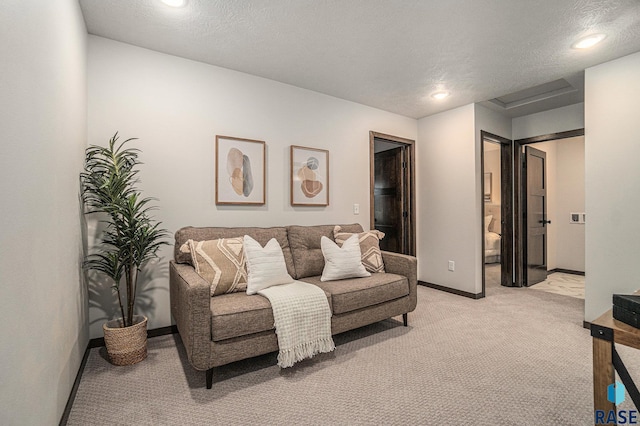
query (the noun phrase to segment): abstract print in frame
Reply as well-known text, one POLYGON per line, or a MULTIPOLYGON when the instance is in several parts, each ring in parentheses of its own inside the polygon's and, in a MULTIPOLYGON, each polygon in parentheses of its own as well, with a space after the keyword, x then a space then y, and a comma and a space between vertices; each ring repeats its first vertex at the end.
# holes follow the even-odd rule
POLYGON ((291 186, 290 190, 292 206, 329 206, 329 151, 325 150, 291 145, 291 176, 290 180, 291 186))
POLYGON ((217 205, 265 205, 265 142, 263 141, 216 135, 216 173, 215 181, 217 205))

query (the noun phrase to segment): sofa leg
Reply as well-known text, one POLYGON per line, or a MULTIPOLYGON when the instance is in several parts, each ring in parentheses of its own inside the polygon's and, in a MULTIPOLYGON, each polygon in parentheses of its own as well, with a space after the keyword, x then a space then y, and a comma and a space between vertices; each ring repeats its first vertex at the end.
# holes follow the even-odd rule
POLYGON ((213 368, 211 368, 206 371, 206 387, 207 389, 211 389, 212 388, 213 376, 213 368))
POLYGON ((404 313, 406 314, 403 314, 403 322, 405 327, 409 326, 408 325, 408 313, 404 313))

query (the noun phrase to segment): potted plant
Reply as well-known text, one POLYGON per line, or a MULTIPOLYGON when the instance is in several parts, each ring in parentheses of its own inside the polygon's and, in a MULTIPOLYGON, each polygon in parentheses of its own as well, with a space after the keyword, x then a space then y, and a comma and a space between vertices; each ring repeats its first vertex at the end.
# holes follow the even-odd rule
POLYGON ((140 191, 137 187, 139 170, 138 149, 125 147, 134 137, 118 144, 117 132, 105 147, 94 145, 87 147, 85 154, 84 170, 81 174, 82 197, 86 214, 101 214, 102 222, 104 226, 101 242, 85 259, 84 267, 107 275, 112 281, 122 317, 114 319, 103 325, 105 343, 111 362, 117 365, 128 365, 136 363, 147 357, 147 317, 135 314, 135 305, 138 274, 144 264, 151 259, 157 258, 157 250, 167 242, 162 239, 169 234, 148 214, 153 208, 150 204, 152 198, 143 198, 140 191), (124 291, 120 288, 122 283, 126 284, 124 291))

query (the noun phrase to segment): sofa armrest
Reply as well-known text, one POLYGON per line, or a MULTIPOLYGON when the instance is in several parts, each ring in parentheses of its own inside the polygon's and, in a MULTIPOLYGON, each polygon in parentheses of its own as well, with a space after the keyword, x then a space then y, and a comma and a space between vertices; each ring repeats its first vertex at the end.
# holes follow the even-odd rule
POLYGON ((385 251, 381 251, 386 272, 404 276, 407 277, 409 285, 410 307, 409 312, 413 311, 417 304, 417 259, 416 257, 385 251))
POLYGON ((171 260, 170 265, 170 294, 171 312, 176 322, 177 327, 187 352, 188 359, 195 368, 201 370, 209 369, 211 349, 211 335, 210 284, 198 274, 192 266, 183 264, 178 264, 171 260))

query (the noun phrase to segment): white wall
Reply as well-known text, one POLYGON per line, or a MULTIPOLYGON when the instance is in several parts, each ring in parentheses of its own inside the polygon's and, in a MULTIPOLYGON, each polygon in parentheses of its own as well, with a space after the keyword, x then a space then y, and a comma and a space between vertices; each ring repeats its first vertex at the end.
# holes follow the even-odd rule
POLYGON ((577 137, 532 144, 531 147, 546 152, 547 156, 547 216, 551 223, 547 228, 548 250, 547 262, 548 270, 552 270, 557 268, 585 272, 585 225, 570 223, 570 212, 585 212, 584 136, 577 137))
POLYGON ((640 208, 640 168, 637 163, 640 156, 640 132, 638 126, 638 113, 640 106, 640 52, 587 69, 585 73, 585 167, 587 220, 586 227, 586 284, 585 319, 590 322, 611 307, 611 297, 613 293, 631 293, 640 287, 637 270, 640 247, 640 223, 638 219, 640 208))
POLYGON ((0 425, 51 425, 59 422, 88 342, 87 309, 87 292, 81 278, 82 242, 78 178, 82 165, 86 136, 86 31, 77 0, 47 2, 34 0, 3 1, 0 19, 0 135, 3 149, 0 158, 0 252, 0 321, 4 326, 0 338, 0 425))
POLYGON ((512 137, 514 140, 543 135, 578 129, 585 127, 584 114, 584 102, 521 117, 513 118, 512 123, 513 132, 512 137))
MULTIPOLYGON (((159 198, 157 216, 172 233, 182 226, 266 226, 296 224, 359 223, 369 227, 369 131, 373 130, 411 139, 416 139, 416 120, 261 78, 140 48, 90 35, 88 66, 89 88, 89 143, 104 144, 117 129, 123 137, 140 137, 136 145, 142 149, 142 188, 145 195, 159 198), (214 160, 215 138, 216 134, 267 141, 267 203, 264 207, 216 206, 214 188, 214 160), (289 145, 300 145, 330 150, 330 205, 326 207, 291 207, 289 199, 289 145), (360 215, 353 215, 353 203, 360 204, 360 215)), ((150 329, 171 324, 168 285, 168 262, 173 256, 172 247, 166 247, 161 254, 163 258, 144 294, 151 303, 144 311, 150 318, 150 329)), ((91 302, 91 337, 102 336, 101 325, 108 315, 103 308, 112 299, 106 295, 91 302)))
POLYGON ((556 249, 556 268, 585 272, 585 224, 572 224, 569 219, 571 212, 585 212, 585 149, 584 136, 574 138, 570 138, 555 141, 557 158, 556 167, 556 207, 555 211, 556 219, 551 225, 557 230, 556 249))
POLYGON ((480 213, 476 213, 476 203, 477 193, 475 188, 476 174, 474 111, 474 104, 468 105, 418 120, 417 164, 419 169, 417 180, 419 226, 417 231, 418 279, 424 281, 475 294, 477 275, 476 237, 479 230, 480 213), (448 271, 448 260, 455 261, 455 272, 448 271))
POLYGON ((419 195, 417 207, 420 220, 417 236, 418 279, 427 282, 473 294, 480 294, 482 290, 482 270, 484 263, 484 256, 482 252, 483 225, 482 210, 483 196, 481 188, 481 156, 483 145, 481 138, 482 130, 507 138, 511 135, 511 120, 480 105, 471 104, 418 120, 418 134, 417 161, 418 167, 417 186, 419 195), (455 272, 448 271, 448 260, 455 261, 455 272))

